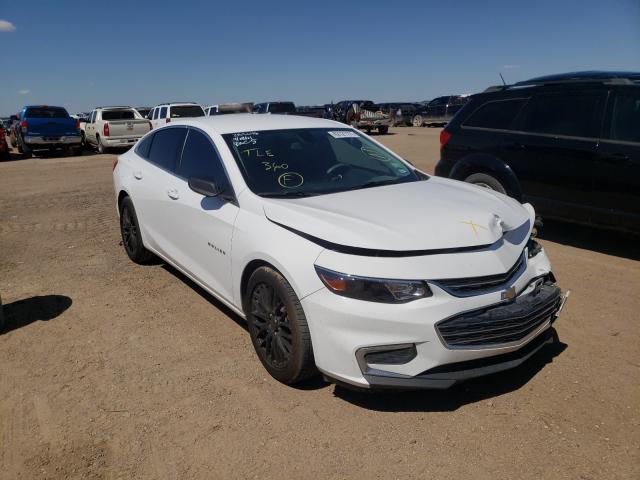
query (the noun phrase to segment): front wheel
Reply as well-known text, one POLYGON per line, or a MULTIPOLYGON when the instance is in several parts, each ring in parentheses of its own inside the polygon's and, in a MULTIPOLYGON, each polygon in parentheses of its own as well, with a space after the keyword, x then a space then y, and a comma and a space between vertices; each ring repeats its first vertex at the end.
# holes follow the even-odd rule
POLYGON ((497 179, 490 175, 483 173, 476 173, 469 176, 464 180, 469 183, 470 183, 486 188, 499 192, 506 195, 507 193, 505 188, 501 182, 497 179))
POLYGON ((299 300, 288 281, 277 271, 268 267, 260 267, 250 276, 244 305, 247 316, 249 332, 253 345, 262 364, 272 377, 285 384, 295 384, 315 374, 316 370, 313 354, 310 334, 305 315, 299 300))
POLYGON ((424 121, 422 116, 420 115, 415 115, 412 120, 412 125, 415 127, 423 127, 424 125, 424 121))
POLYGON ((154 255, 144 247, 141 233, 136 213, 130 197, 125 197, 122 201, 120 211, 120 223, 122 243, 129 258, 134 262, 138 264, 145 264, 152 260, 154 255))

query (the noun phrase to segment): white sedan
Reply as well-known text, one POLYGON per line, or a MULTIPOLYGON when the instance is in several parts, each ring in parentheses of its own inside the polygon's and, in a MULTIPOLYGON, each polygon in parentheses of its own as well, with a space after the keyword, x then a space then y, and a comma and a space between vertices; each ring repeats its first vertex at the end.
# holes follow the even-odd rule
POLYGON ((148 133, 133 149, 118 158, 113 174, 124 249, 133 262, 144 263, 156 255, 188 276, 246 320, 259 360, 275 379, 291 385, 319 372, 329 380, 366 388, 447 388, 456 382, 517 366, 549 342, 556 341, 552 326, 566 298, 556 285, 545 250, 532 238, 534 209, 489 189, 424 174, 371 138, 343 124, 309 117, 234 114, 181 120, 148 133))

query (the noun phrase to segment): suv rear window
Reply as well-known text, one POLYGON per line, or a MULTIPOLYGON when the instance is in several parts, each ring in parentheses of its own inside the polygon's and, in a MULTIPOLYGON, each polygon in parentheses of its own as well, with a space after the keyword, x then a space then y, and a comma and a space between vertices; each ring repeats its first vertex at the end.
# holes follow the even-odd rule
POLYGON ((463 123, 463 127, 475 127, 493 129, 509 129, 518 113, 528 100, 523 98, 514 99, 490 101, 477 108, 463 123))
POLYGON ((134 119, 135 117, 133 110, 110 110, 102 112, 102 120, 113 120, 130 119, 134 119))
POLYGON ((65 118, 69 116, 67 111, 63 108, 57 107, 39 107, 35 108, 30 108, 26 109, 25 114, 25 118, 65 118))
POLYGON ((171 106, 170 110, 170 114, 171 118, 182 118, 197 117, 204 116, 204 111, 200 106, 195 105, 191 106, 171 106))
POLYGON ((598 121, 597 114, 600 108, 601 96, 597 94, 577 94, 575 95, 553 95, 533 97, 524 109, 524 121, 522 130, 529 132, 581 137, 598 137, 598 121))

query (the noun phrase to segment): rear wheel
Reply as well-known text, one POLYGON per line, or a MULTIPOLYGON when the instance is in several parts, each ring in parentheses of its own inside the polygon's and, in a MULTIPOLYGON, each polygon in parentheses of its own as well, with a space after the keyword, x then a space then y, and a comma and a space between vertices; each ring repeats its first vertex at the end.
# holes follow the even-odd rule
POLYGON ((250 277, 244 304, 251 339, 259 359, 267 371, 277 380, 286 384, 295 384, 315 374, 316 370, 313 354, 310 334, 305 315, 298 298, 287 280, 277 271, 268 267, 260 267, 250 277))
POLYGON ((120 222, 122 241, 124 247, 127 254, 132 261, 139 264, 145 264, 154 258, 154 255, 144 247, 137 217, 133 204, 130 197, 125 197, 122 201, 120 211, 120 222))
POLYGON ((422 116, 420 115, 416 115, 413 117, 412 124, 415 127, 423 127, 424 125, 424 121, 422 116))
POLYGON ((387 126, 379 126, 378 129, 379 134, 387 134, 389 129, 389 127, 387 126))
POLYGON ((499 192, 503 194, 507 194, 506 190, 502 183, 497 179, 490 175, 483 173, 475 173, 466 178, 465 181, 473 184, 499 192))

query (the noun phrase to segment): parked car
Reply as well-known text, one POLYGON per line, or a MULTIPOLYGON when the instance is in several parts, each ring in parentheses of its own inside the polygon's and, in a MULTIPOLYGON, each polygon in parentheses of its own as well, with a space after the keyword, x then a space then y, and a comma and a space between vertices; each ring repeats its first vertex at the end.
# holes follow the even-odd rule
POLYGON ((205 116, 238 113, 251 113, 253 110, 253 103, 249 102, 243 103, 234 103, 218 104, 209 106, 205 108, 205 116))
POLYGON ((377 129, 379 133, 384 134, 388 133, 388 129, 393 123, 393 119, 389 113, 384 113, 380 107, 369 100, 345 100, 335 104, 333 108, 333 116, 334 120, 362 129, 369 133, 374 129, 377 129))
POLYGON ((155 106, 149 114, 148 119, 151 120, 152 128, 156 128, 170 122, 178 119, 205 116, 204 109, 198 104, 191 102, 184 102, 180 103, 177 102, 173 103, 166 103, 155 106))
POLYGON ((19 114, 18 120, 12 127, 12 140, 20 153, 29 158, 34 150, 48 150, 65 149, 77 155, 81 153, 81 134, 79 121, 71 117, 64 107, 41 105, 31 105, 23 108, 19 114))
POLYGON ((128 106, 113 106, 109 107, 98 107, 91 112, 89 119, 84 128, 84 136, 85 143, 89 146, 95 147, 101 153, 105 153, 111 148, 115 148, 130 147, 134 144, 145 134, 151 130, 151 124, 149 120, 143 118, 136 109, 128 106))
POLYGON ((556 284, 545 249, 531 238, 535 210, 499 193, 424 174, 379 143, 349 126, 322 119, 276 115, 231 115, 186 120, 151 131, 132 149, 118 158, 113 175, 123 246, 131 260, 143 264, 158 255, 246 320, 251 340, 264 367, 275 379, 291 385, 320 371, 328 378, 360 387, 447 388, 458 381, 518 366, 554 337, 551 325, 562 307, 565 298, 556 284))
POLYGON ((436 98, 428 103, 421 109, 417 109, 414 113, 412 121, 413 126, 420 127, 427 125, 442 125, 448 123, 465 104, 468 100, 469 96, 465 95, 454 95, 452 96, 444 96, 436 98))
POLYGON ((0 121, 0 161, 4 160, 8 160, 10 156, 9 146, 7 140, 5 129, 5 124, 0 121))
POLYGON ((143 118, 147 118, 152 109, 149 107, 134 107, 143 118))
POLYGON ((262 114, 296 114, 296 107, 293 102, 283 101, 279 101, 277 102, 268 102, 258 103, 254 105, 253 109, 253 113, 262 114))
POLYGON ((470 101, 441 134, 441 159, 436 168, 436 175, 467 181, 507 194, 519 200, 530 201, 543 216, 640 233, 640 92, 640 73, 612 72, 579 72, 536 78, 509 86, 494 87, 472 97, 470 101))
POLYGON ((380 103, 379 105, 382 111, 389 114, 394 118, 394 126, 403 125, 411 126, 417 109, 417 104, 405 102, 404 103, 398 102, 393 102, 389 103, 380 103))
POLYGON ((325 106, 297 106, 296 109, 296 115, 302 116, 306 116, 318 118, 324 118, 325 112, 325 106))

